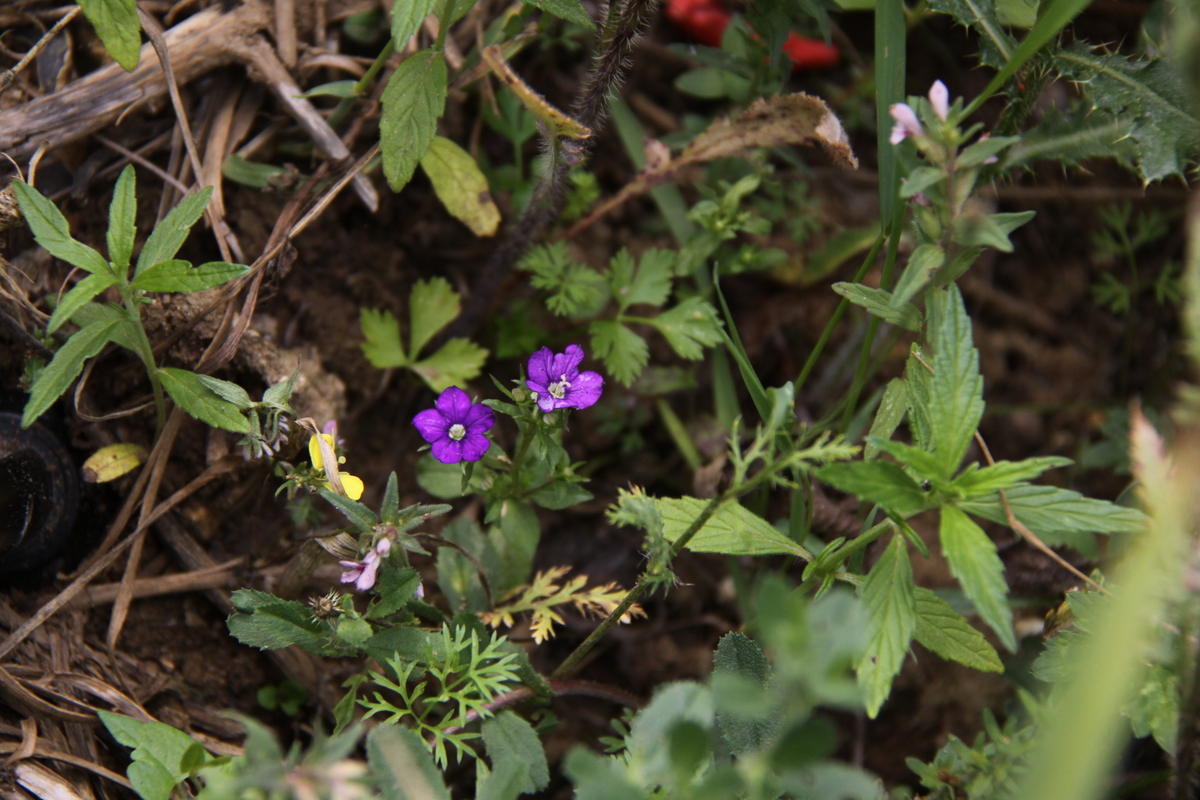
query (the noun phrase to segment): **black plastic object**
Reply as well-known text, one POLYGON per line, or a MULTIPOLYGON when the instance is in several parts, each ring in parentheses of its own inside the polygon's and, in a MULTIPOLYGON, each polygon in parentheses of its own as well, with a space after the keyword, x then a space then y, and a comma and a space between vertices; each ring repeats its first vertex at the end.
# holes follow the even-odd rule
POLYGON ((48 568, 52 569, 70 558, 69 554, 78 548, 73 546, 74 531, 80 500, 80 483, 79 470, 66 446, 47 427, 36 423, 28 429, 21 429, 19 415, 0 411, 0 577, 6 581, 34 579, 48 568))

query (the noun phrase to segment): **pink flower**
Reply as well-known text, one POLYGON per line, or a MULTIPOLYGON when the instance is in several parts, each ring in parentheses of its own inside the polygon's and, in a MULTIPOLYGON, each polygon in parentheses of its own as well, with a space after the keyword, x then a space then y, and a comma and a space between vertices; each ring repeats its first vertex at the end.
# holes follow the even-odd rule
POLYGON ((907 103, 898 103, 892 105, 889 110, 896 123, 894 127, 889 140, 891 144, 896 145, 911 136, 924 136, 924 130, 914 110, 907 103))
POLYGON ((380 539, 366 556, 362 562, 350 561, 338 561, 342 566, 348 569, 341 574, 341 583, 355 583, 357 591, 366 591, 372 588, 376 580, 376 575, 380 565, 392 547, 391 540, 385 537, 380 539))
POLYGON ((949 95, 947 87, 941 80, 937 80, 931 87, 928 94, 928 98, 933 109, 939 118, 943 121, 947 119, 949 111, 949 95))

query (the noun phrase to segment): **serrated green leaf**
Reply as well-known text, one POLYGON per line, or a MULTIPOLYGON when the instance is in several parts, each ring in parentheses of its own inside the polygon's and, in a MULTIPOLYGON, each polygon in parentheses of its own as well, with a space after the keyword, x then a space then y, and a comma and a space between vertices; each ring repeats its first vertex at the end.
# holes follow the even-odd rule
POLYGON ((79 4, 108 52, 119 65, 128 72, 134 70, 138 66, 141 43, 140 38, 140 22, 137 15, 136 0, 80 0, 79 4))
POLYGON ((911 516, 928 507, 928 498, 918 485, 898 464, 876 460, 867 462, 834 463, 824 466, 815 473, 818 479, 844 492, 852 493, 866 501, 878 504, 904 518, 911 516))
POLYGON ((1007 598, 1008 588, 1004 578, 1004 567, 998 556, 994 542, 959 508, 948 506, 942 508, 939 534, 943 552, 949 562, 952 573, 983 618, 997 634, 1004 645, 1011 651, 1015 650, 1016 644, 1013 632, 1011 611, 1007 598))
POLYGON ((1166 666, 1155 664, 1148 669, 1141 687, 1128 704, 1122 709, 1122 713, 1129 719, 1134 735, 1139 738, 1152 734, 1159 745, 1167 753, 1175 752, 1176 738, 1180 720, 1180 695, 1179 678, 1166 666))
POLYGON ((931 10, 951 15, 958 23, 974 30, 979 36, 980 48, 979 59, 982 64, 999 69, 1010 60, 1016 48, 1016 43, 1004 29, 997 17, 995 3, 991 0, 931 0, 929 6, 931 10))
POLYGON ((723 694, 718 685, 727 688, 738 685, 726 679, 736 679, 741 682, 742 687, 750 692, 752 702, 756 693, 760 699, 766 699, 766 690, 770 685, 772 669, 761 647, 752 639, 739 632, 733 632, 722 637, 714 654, 712 674, 714 689, 718 703, 717 725, 723 739, 732 752, 739 757, 749 753, 761 751, 775 736, 781 716, 777 709, 764 716, 736 713, 729 709, 729 694, 723 694))
POLYGON ((920 313, 914 304, 908 303, 897 309, 891 309, 891 293, 885 290, 868 287, 856 283, 840 282, 832 285, 833 290, 850 302, 863 308, 886 322, 897 325, 911 331, 918 330, 921 320, 920 313))
POLYGON ((398 725, 378 725, 368 733, 366 746, 369 765, 383 800, 450 800, 450 793, 445 784, 441 773, 420 736, 408 729, 398 725))
POLYGON ((378 524, 379 520, 371 509, 363 504, 343 496, 321 485, 317 490, 318 494, 337 509, 360 532, 365 533, 370 531, 378 524))
POLYGON ((460 297, 445 278, 436 277, 428 280, 420 280, 415 283, 409 297, 411 343, 409 349, 409 360, 415 361, 424 345, 458 315, 461 307, 460 297))
POLYGON ((116 274, 123 275, 127 274, 136 234, 136 203, 134 166, 130 164, 123 169, 116 184, 109 211, 109 225, 107 233, 107 242, 110 262, 116 274))
POLYGON ((643 254, 635 269, 634 261, 627 249, 622 249, 610 262, 609 283, 621 313, 631 306, 643 304, 661 307, 669 297, 676 257, 674 252, 669 250, 650 250, 643 254))
MULTIPOLYGON (((762 555, 785 554, 811 558, 811 554, 765 520, 732 501, 721 506, 690 540, 686 548, 692 551, 736 555, 762 555)), ((663 523, 663 535, 668 541, 675 542, 698 517, 709 501, 692 497, 660 498, 655 501, 663 523)))
POLYGON ((296 644, 313 653, 322 653, 327 645, 324 627, 313 620, 311 612, 297 601, 286 601, 264 592, 246 589, 234 591, 231 599, 236 610, 227 620, 227 626, 234 637, 244 644, 261 649, 279 649, 296 644))
POLYGON ((49 364, 37 375, 22 416, 21 426, 26 429, 51 406, 69 387, 82 370, 85 361, 99 353, 124 321, 121 317, 109 317, 84 326, 70 337, 57 352, 49 364))
POLYGON ((408 182, 434 137, 438 120, 443 114, 447 93, 447 71, 444 55, 426 48, 411 56, 398 67, 389 80, 382 97, 382 115, 380 123, 380 141, 385 175, 393 191, 399 192, 408 182))
POLYGON ((181 200, 152 231, 140 252, 135 270, 135 276, 153 266, 173 259, 186 239, 195 223, 203 215, 213 191, 212 186, 206 186, 181 200))
POLYGON ((982 377, 979 373, 978 353, 973 344, 971 322, 957 287, 952 285, 945 289, 933 292, 927 297, 927 310, 929 318, 928 339, 935 352, 932 363, 933 374, 929 379, 929 417, 932 428, 934 451, 951 474, 958 469, 971 442, 984 410, 982 377))
POLYGON ((579 0, 523 0, 526 4, 531 5, 560 18, 573 23, 590 31, 595 29, 595 24, 579 0))
MULTIPOLYGON (((1136 509, 1119 506, 1108 501, 1087 498, 1077 492, 1050 486, 1019 485, 1005 492, 1014 515, 1019 521, 1044 538, 1050 534, 1078 532, 1115 533, 1140 533, 1146 525, 1147 517, 1136 509)), ((1007 524, 1007 518, 998 494, 991 494, 959 501, 955 504, 964 511, 1001 524, 1007 524)))
POLYGON ((461 386, 479 375, 489 355, 489 351, 464 338, 452 338, 431 355, 415 363, 411 364, 409 368, 419 375, 434 391, 440 392, 451 386, 461 386))
POLYGON ((249 430, 249 423, 239 408, 216 393, 202 382, 197 374, 188 370, 173 368, 160 368, 157 373, 164 388, 178 406, 187 413, 197 419, 210 425, 237 433, 246 434, 249 430))
POLYGON ((67 220, 52 202, 35 189, 18 178, 11 182, 21 211, 33 234, 36 241, 52 255, 90 273, 97 274, 112 274, 108 262, 94 249, 73 239, 70 234, 67 220))
POLYGON ((549 780, 549 771, 544 749, 537 734, 529 723, 509 710, 502 710, 483 722, 481 730, 488 757, 493 765, 511 761, 522 764, 525 770, 525 779, 522 784, 521 793, 532 793, 547 787, 549 780))
POLYGON ((101 292, 118 282, 117 278, 111 273, 101 273, 97 272, 89 275, 79 282, 59 301, 47 325, 47 333, 53 333, 63 324, 72 318, 77 311, 101 292))
POLYGON ((132 288, 142 291, 159 292, 176 292, 187 293, 200 291, 220 286, 249 272, 249 266, 220 261, 208 262, 192 267, 189 262, 181 260, 169 260, 152 266, 139 273, 132 282, 132 288))
POLYGON ((928 285, 933 276, 945 262, 945 253, 941 247, 935 244, 924 244, 917 247, 912 254, 889 301, 889 310, 896 311, 906 304, 928 285))
POLYGON ((927 649, 943 658, 956 661, 977 670, 998 673, 1003 672, 1003 665, 994 649, 980 632, 973 627, 948 603, 929 590, 917 586, 914 591, 917 624, 913 638, 927 649))
POLYGON ((1082 84, 1095 110, 1109 117, 1132 122, 1129 138, 1134 143, 1134 160, 1143 179, 1148 182, 1183 173, 1200 151, 1200 121, 1191 113, 1186 90, 1175 65, 1168 59, 1133 61, 1120 54, 1096 54, 1083 42, 1055 54, 1054 64, 1063 76, 1082 84))
POLYGON ((1008 150, 1002 160, 1001 170, 1017 167, 1028 167, 1042 159, 1054 159, 1065 165, 1077 165, 1086 159, 1098 157, 1115 158, 1121 161, 1131 161, 1134 153, 1134 143, 1130 135, 1133 128, 1133 120, 1113 116, 1097 110, 1089 113, 1084 108, 1068 115, 1052 109, 1038 126, 1023 133, 1020 141, 1008 150))
POLYGON ((705 347, 710 348, 722 342, 722 325, 713 306, 698 297, 690 297, 676 306, 652 319, 648 320, 665 338, 678 355, 688 360, 699 360, 703 358, 705 347))
POLYGON ((472 156, 452 141, 436 135, 420 162, 440 200, 450 214, 469 227, 476 236, 491 236, 495 234, 501 221, 501 215, 491 196, 488 181, 472 156))
POLYGON ((606 370, 613 378, 627 387, 631 385, 649 361, 648 345, 642 337, 617 320, 598 320, 590 324, 589 329, 593 354, 604 360, 606 370))
POLYGON ((360 313, 360 324, 365 340, 361 345, 364 354, 374 367, 384 369, 402 367, 410 363, 401 341, 399 321, 390 311, 361 308, 360 313))
POLYGON ((183 766, 185 759, 194 758, 191 754, 200 744, 185 733, 158 721, 142 721, 99 709, 97 715, 113 737, 124 746, 133 748, 132 759, 127 774, 134 789, 143 800, 167 800, 173 788, 191 772, 183 766))
POLYGON ((406 46, 409 40, 419 29, 425 18, 435 10, 439 0, 406 0, 395 4, 391 7, 391 32, 397 47, 402 48, 406 46))
POLYGON ((996 8, 997 18, 1001 24, 1008 27, 1031 28, 1036 22, 1040 0, 996 0, 996 8))
POLYGON ((566 243, 560 241, 534 248, 519 264, 520 269, 533 273, 530 283, 533 287, 550 293, 545 305, 554 313, 561 316, 589 316, 599 313, 610 297, 609 283, 604 276, 570 256, 566 243))
POLYGON ((1000 489, 1007 489, 1021 482, 1030 480, 1037 477, 1047 470, 1071 465, 1073 461, 1065 457, 1051 456, 1043 456, 1023 460, 1018 462, 1000 461, 992 465, 961 474, 951 485, 968 496, 985 494, 1000 489))
POLYGON ((477 762, 477 770, 488 770, 482 776, 477 778, 477 785, 475 800, 515 800, 522 792, 522 787, 527 779, 527 770, 524 765, 517 762, 494 762, 493 768, 489 770, 483 762, 477 762))
POLYGON ((897 441, 877 440, 872 443, 880 449, 912 468, 921 477, 943 482, 948 482, 952 474, 936 454, 897 441))
POLYGON ((907 411, 908 401, 906 385, 902 378, 894 378, 888 384, 882 397, 863 450, 865 460, 873 460, 879 452, 879 445, 872 439, 889 440, 903 419, 907 411))
POLYGON ((893 679, 899 672, 917 624, 912 571, 903 537, 897 534, 868 574, 860 594, 868 613, 867 645, 857 666, 858 684, 864 689, 864 706, 869 717, 874 719, 890 691, 893 679))
POLYGON ((241 410, 250 409, 255 403, 242 387, 235 383, 219 379, 206 375, 197 375, 198 380, 215 393, 241 410))

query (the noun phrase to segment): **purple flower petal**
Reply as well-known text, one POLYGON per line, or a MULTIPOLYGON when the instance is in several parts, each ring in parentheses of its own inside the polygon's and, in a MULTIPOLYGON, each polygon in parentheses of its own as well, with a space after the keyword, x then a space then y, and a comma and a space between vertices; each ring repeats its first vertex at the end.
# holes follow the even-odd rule
POLYGON ((431 452, 435 459, 446 464, 453 464, 458 463, 463 460, 462 455, 463 446, 461 440, 456 440, 452 439, 447 436, 432 443, 431 452))
POLYGON ((480 434, 468 433, 460 443, 461 447, 462 460, 476 462, 482 459, 491 444, 485 435, 480 434))
POLYGON ((568 395, 564 400, 564 404, 577 409, 587 408, 595 404, 599 399, 603 390, 603 379, 598 373, 591 371, 586 371, 578 374, 572 382, 568 395))
POLYGON ((567 347, 562 355, 555 356, 552 380, 557 380, 565 375, 568 381, 573 381, 578 367, 584 357, 584 351, 580 346, 572 344, 567 347))
POLYGON ((492 429, 495 423, 494 413, 492 409, 482 404, 477 404, 472 406, 463 419, 462 423, 470 434, 482 434, 492 429))
POLYGON ((946 121, 949 110, 949 95, 947 87, 941 80, 937 80, 931 87, 928 94, 928 98, 934 111, 941 120, 946 121))
POLYGON ((539 395, 537 399, 538 408, 542 411, 548 413, 559 407, 560 401, 555 398, 547 391, 543 391, 539 395))
POLYGON ((414 416, 412 422, 424 440, 430 444, 448 436, 448 430, 451 424, 438 409, 427 409, 414 416))
POLYGON ((551 350, 547 347, 543 347, 532 355, 527 363, 528 375, 527 385, 534 391, 545 392, 547 385, 557 379, 557 375, 552 376, 552 368, 555 357, 551 350))
POLYGON ((913 109, 905 103, 892 104, 889 110, 892 117, 897 121, 889 140, 894 146, 910 136, 922 136, 924 131, 913 109))
POLYGON ((445 417, 450 425, 461 422, 468 412, 471 406, 471 399, 462 389, 452 386, 443 391, 436 401, 437 408, 445 417))
POLYGON ((368 557, 368 562, 362 573, 355 582, 356 588, 360 591, 366 591, 372 588, 376 580, 376 574, 382 559, 378 558, 372 559, 368 557))

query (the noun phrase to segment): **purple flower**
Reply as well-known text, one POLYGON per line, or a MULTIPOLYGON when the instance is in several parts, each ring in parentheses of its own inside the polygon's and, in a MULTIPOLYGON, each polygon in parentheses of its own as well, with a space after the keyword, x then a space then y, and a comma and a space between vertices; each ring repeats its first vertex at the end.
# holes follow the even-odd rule
POLYGON ((355 583, 356 589, 360 591, 367 591, 374 585, 378 568, 392 547, 391 540, 385 537, 380 539, 366 556, 362 562, 350 561, 338 561, 342 566, 348 569, 342 573, 340 580, 343 583, 355 583))
POLYGON ((544 413, 563 408, 583 409, 595 404, 603 392, 603 378, 593 371, 579 372, 578 366, 584 357, 584 351, 580 346, 572 344, 567 347, 564 353, 555 354, 548 347, 544 347, 530 357, 528 364, 528 378, 525 385, 536 394, 537 405, 544 413))
POLYGON ((941 80, 937 80, 931 87, 928 94, 928 98, 934 111, 942 121, 946 121, 949 111, 949 95, 947 87, 941 80))
POLYGON ((462 389, 451 387, 441 393, 436 402, 436 408, 420 412, 413 419, 413 423, 425 441, 432 445, 432 455, 439 461, 446 464, 481 460, 490 444, 485 435, 494 425, 494 412, 483 404, 472 404, 469 397, 462 389))
POLYGON ((896 122, 889 140, 892 145, 898 144, 910 136, 922 136, 925 132, 913 109, 907 103, 898 103, 892 105, 889 110, 896 122))

